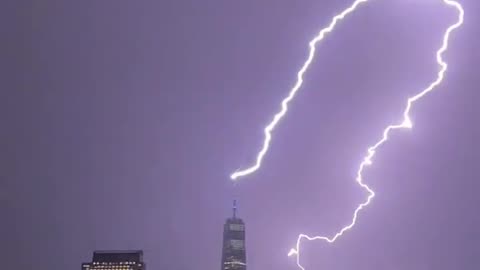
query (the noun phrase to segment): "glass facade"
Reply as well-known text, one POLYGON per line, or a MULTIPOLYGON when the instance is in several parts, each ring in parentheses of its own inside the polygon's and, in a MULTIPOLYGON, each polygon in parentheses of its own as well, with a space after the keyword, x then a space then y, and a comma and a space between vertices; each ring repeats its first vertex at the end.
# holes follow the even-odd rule
POLYGON ((246 270, 246 261, 245 238, 245 225, 243 221, 235 216, 235 208, 234 211, 234 217, 227 220, 224 226, 223 242, 222 255, 222 265, 221 270, 246 270))

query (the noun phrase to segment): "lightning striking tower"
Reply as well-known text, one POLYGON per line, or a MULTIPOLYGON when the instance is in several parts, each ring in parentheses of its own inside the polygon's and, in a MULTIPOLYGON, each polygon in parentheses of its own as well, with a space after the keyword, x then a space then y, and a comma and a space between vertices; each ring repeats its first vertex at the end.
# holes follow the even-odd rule
MULTIPOLYGON (((311 240, 320 240, 332 243, 355 225, 359 212, 371 202, 375 195, 374 191, 367 185, 363 181, 362 173, 365 167, 372 164, 372 160, 378 148, 384 144, 388 139, 391 131, 399 129, 412 128, 413 125, 409 115, 414 103, 436 88, 443 80, 448 67, 442 56, 447 51, 451 33, 463 24, 464 18, 464 10, 461 4, 454 0, 442 0, 443 3, 456 9, 458 16, 457 21, 445 30, 441 46, 436 52, 436 61, 440 68, 434 81, 415 95, 407 99, 402 121, 400 123, 388 125, 383 131, 381 138, 375 143, 367 149, 367 152, 360 164, 357 171, 356 181, 368 194, 366 199, 363 203, 359 204, 353 213, 351 221, 331 237, 325 236, 309 236, 304 234, 300 234, 297 239, 296 246, 289 251, 289 256, 296 255, 296 261, 299 268, 305 270, 300 261, 300 247, 302 239, 311 240)), ((319 33, 309 43, 309 54, 307 59, 297 74, 297 79, 296 83, 287 96, 281 103, 281 109, 278 113, 274 115, 273 120, 264 128, 264 141, 262 147, 258 153, 255 163, 251 166, 242 170, 235 172, 230 176, 232 180, 237 180, 253 173, 261 167, 262 161, 269 148, 272 137, 272 133, 279 122, 287 112, 289 103, 300 89, 303 83, 303 77, 314 57, 316 44, 323 40, 326 35, 334 30, 336 25, 349 14, 357 9, 359 5, 370 0, 356 0, 350 6, 334 17, 326 28, 321 29, 319 33)))

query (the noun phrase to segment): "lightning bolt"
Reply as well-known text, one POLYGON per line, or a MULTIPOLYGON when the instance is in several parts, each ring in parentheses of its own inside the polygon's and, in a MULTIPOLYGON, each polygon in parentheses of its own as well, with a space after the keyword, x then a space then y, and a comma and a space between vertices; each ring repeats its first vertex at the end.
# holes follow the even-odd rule
MULTIPOLYGON (((358 168, 355 180, 363 189, 367 191, 368 195, 365 201, 357 206, 353 214, 351 222, 342 228, 331 237, 323 236, 309 236, 304 234, 300 234, 297 239, 296 246, 290 250, 288 256, 296 255, 296 262, 298 267, 303 270, 306 270, 300 263, 300 244, 303 239, 311 240, 321 240, 330 243, 334 242, 347 231, 354 227, 360 211, 365 207, 370 204, 375 195, 374 191, 367 185, 363 181, 362 173, 367 166, 372 164, 372 160, 378 148, 388 140, 391 131, 399 129, 411 129, 413 126, 409 114, 415 102, 423 97, 441 84, 448 67, 447 63, 443 60, 442 55, 448 50, 449 39, 452 32, 463 24, 464 20, 464 10, 462 6, 459 2, 452 0, 442 0, 444 4, 455 8, 458 13, 458 20, 453 24, 448 27, 444 33, 441 47, 436 51, 436 59, 437 63, 440 67, 435 80, 427 87, 414 96, 408 98, 405 109, 403 113, 403 121, 399 124, 393 124, 386 127, 383 131, 381 139, 367 149, 367 153, 360 164, 358 168)), ((271 122, 264 128, 264 140, 263 145, 257 156, 255 164, 245 169, 233 173, 230 177, 233 180, 237 180, 242 177, 253 173, 260 168, 263 159, 269 148, 273 131, 279 122, 287 112, 289 102, 293 99, 303 83, 303 77, 314 57, 316 44, 323 40, 326 35, 334 30, 335 26, 349 14, 356 10, 360 4, 370 1, 368 0, 356 0, 353 4, 335 16, 327 27, 322 29, 309 43, 309 56, 297 74, 297 79, 296 83, 287 96, 281 103, 281 110, 276 114, 271 122)))
POLYGON ((272 137, 271 133, 279 122, 285 115, 287 112, 289 103, 300 89, 303 83, 303 77, 308 68, 313 60, 316 49, 315 47, 317 43, 323 40, 326 34, 332 32, 338 22, 344 18, 350 13, 354 11, 361 3, 369 1, 370 0, 356 0, 352 5, 339 14, 334 17, 330 23, 329 26, 321 30, 317 36, 309 42, 310 51, 307 59, 297 74, 297 79, 296 83, 287 96, 281 103, 281 110, 276 114, 271 122, 265 127, 264 132, 265 137, 263 145, 257 156, 256 163, 252 166, 243 170, 234 172, 230 177, 232 180, 236 180, 241 177, 246 176, 254 172, 260 168, 263 159, 269 148, 270 142, 272 137))

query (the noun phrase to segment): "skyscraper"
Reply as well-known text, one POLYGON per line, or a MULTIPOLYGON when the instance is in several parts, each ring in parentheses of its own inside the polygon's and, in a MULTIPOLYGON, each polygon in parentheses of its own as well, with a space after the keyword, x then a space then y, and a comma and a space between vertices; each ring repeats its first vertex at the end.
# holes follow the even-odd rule
POLYGON ((95 251, 91 263, 82 263, 82 270, 94 270, 98 269, 107 270, 146 270, 145 265, 143 262, 143 251, 95 251))
POLYGON ((234 201, 233 210, 233 217, 227 219, 224 227, 223 240, 222 257, 222 261, 221 270, 246 270, 246 261, 245 238, 245 225, 242 219, 236 217, 236 201, 234 201))

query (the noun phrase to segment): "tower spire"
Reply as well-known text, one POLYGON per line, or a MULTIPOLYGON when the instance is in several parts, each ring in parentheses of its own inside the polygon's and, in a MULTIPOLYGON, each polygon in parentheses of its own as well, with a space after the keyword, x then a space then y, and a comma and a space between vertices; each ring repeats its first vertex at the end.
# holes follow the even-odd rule
POLYGON ((236 218, 237 207, 236 204, 236 200, 233 200, 233 218, 236 218))

